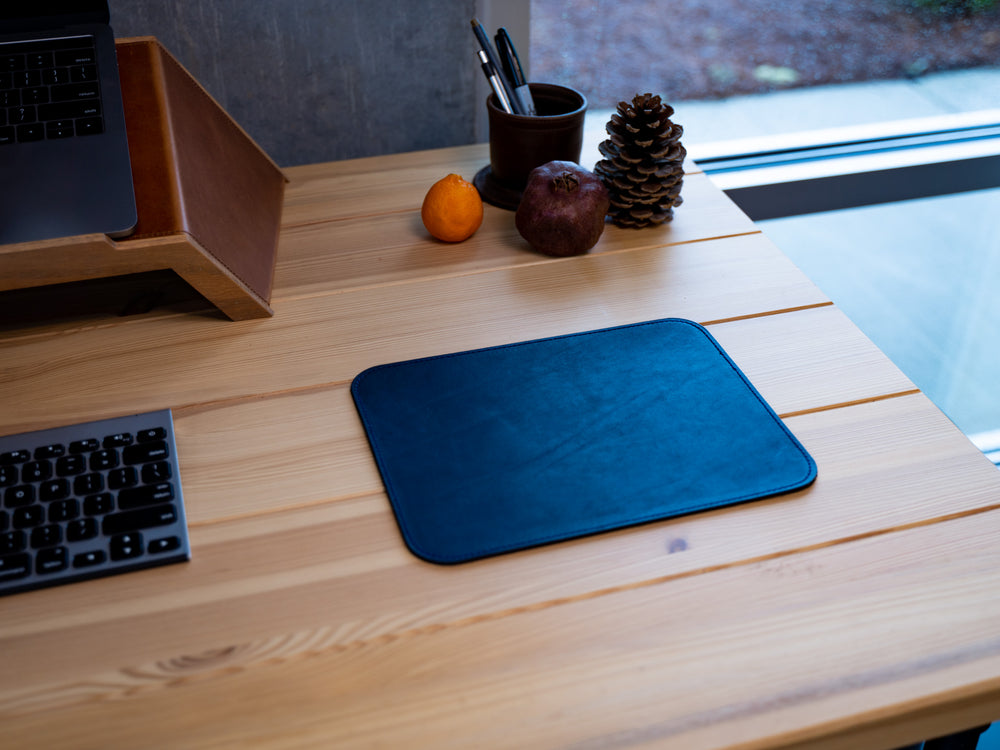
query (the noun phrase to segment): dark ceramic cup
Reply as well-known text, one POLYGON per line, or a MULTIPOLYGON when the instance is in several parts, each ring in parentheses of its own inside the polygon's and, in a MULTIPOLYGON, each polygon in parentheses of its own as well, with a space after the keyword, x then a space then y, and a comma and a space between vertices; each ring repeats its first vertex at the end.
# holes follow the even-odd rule
POLYGON ((587 100, 583 94, 569 87, 544 83, 530 83, 530 88, 537 112, 536 117, 505 113, 492 93, 487 100, 489 127, 490 165, 479 171, 474 181, 483 199, 492 204, 515 210, 529 174, 534 168, 553 160, 579 162, 582 147, 587 100))

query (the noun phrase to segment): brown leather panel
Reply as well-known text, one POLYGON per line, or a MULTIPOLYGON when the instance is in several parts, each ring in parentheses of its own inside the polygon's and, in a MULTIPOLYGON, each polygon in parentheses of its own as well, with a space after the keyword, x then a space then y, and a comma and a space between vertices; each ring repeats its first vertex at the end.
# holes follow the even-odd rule
POLYGON ((241 281, 266 300, 270 299, 285 182, 283 173, 180 64, 152 37, 118 41, 123 94, 139 209, 137 236, 185 231, 241 281))

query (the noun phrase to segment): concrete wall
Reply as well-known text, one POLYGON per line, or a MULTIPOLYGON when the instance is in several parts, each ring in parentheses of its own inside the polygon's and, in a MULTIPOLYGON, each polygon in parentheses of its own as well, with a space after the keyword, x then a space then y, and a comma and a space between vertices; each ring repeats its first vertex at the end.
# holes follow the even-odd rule
POLYGON ((485 96, 469 21, 483 6, 473 0, 110 0, 112 25, 117 37, 152 35, 157 37, 266 151, 281 166, 463 144, 485 139, 475 125, 485 96))

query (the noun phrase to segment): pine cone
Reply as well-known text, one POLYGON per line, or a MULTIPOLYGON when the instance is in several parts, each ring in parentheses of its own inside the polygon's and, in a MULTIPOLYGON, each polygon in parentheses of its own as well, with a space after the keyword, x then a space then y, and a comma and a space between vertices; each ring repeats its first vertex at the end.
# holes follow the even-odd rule
POLYGON ((684 129, 670 120, 675 110, 657 96, 648 93, 634 96, 632 103, 620 102, 606 128, 610 138, 600 144, 600 151, 604 158, 595 165, 594 171, 604 182, 610 194, 611 206, 608 215, 617 226, 640 227, 663 223, 673 218, 673 208, 683 203, 680 194, 683 176, 683 162, 687 152, 679 141, 684 129))

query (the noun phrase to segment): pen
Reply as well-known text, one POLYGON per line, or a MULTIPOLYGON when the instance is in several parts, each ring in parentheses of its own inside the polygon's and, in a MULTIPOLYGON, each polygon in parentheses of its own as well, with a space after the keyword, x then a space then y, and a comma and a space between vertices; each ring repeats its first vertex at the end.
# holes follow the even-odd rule
POLYGON ((491 64, 485 51, 479 50, 478 55, 482 63, 482 68, 499 102, 502 109, 509 114, 515 114, 507 95, 496 71, 491 64))
POLYGON ((516 50, 506 28, 501 27, 495 37, 498 51, 505 72, 512 84, 513 88, 519 99, 525 114, 536 115, 534 102, 516 50))
POLYGON ((521 114, 525 112, 512 86, 506 78, 495 51, 478 19, 473 18, 471 22, 473 31, 479 43, 481 50, 486 56, 492 69, 495 74, 509 104, 513 114, 521 114))

